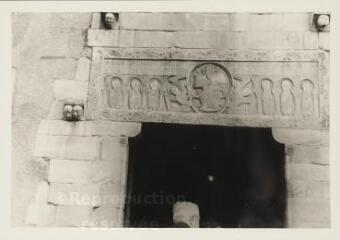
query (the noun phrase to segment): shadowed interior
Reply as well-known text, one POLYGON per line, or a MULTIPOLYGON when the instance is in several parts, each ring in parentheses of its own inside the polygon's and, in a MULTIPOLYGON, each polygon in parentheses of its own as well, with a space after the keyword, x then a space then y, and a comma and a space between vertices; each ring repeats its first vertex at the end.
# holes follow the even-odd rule
POLYGON ((198 204, 200 211, 200 227, 285 227, 286 194, 284 166, 284 145, 278 143, 272 138, 271 129, 261 128, 245 128, 191 125, 143 123, 141 134, 134 138, 129 139, 129 158, 128 191, 125 209, 125 225, 129 227, 173 227, 172 212, 173 204, 177 201, 190 201, 198 204))

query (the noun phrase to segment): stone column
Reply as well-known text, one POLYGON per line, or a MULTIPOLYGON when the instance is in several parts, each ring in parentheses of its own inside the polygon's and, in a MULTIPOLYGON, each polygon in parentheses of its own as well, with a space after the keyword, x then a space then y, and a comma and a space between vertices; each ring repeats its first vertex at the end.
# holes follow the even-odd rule
POLYGON ((328 131, 274 128, 273 131, 273 137, 279 142, 285 144, 286 154, 286 170, 287 192, 287 227, 296 228, 330 227, 330 204, 329 181, 329 136, 328 131))

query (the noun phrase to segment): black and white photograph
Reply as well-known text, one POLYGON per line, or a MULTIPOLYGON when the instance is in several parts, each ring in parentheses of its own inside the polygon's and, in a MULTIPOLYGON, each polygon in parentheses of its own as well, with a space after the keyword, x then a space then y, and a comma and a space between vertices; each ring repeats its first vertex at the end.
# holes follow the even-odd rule
POLYGON ((186 228, 226 231, 233 230, 243 232, 253 229, 273 230, 290 229, 330 231, 337 223, 332 216, 332 185, 339 182, 331 180, 332 164, 329 146, 337 148, 330 139, 331 117, 331 66, 333 21, 336 17, 332 10, 278 11, 227 11, 225 7, 219 11, 191 10, 187 7, 176 11, 164 8, 158 11, 132 10, 116 7, 112 0, 109 7, 84 11, 48 11, 31 8, 27 11, 11 9, 10 16, 10 73, 8 81, 11 89, 10 152, 9 166, 10 229, 76 229, 97 231, 126 229, 147 231, 186 228))

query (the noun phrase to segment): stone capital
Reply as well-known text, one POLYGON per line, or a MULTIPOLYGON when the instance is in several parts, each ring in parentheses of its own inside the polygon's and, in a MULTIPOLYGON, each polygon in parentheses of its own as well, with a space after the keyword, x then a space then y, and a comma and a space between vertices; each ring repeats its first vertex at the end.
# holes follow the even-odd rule
POLYGON ((301 145, 313 145, 328 146, 329 144, 329 132, 327 131, 316 130, 302 129, 280 128, 273 128, 272 131, 273 138, 278 142, 280 143, 294 145, 292 144, 301 145))

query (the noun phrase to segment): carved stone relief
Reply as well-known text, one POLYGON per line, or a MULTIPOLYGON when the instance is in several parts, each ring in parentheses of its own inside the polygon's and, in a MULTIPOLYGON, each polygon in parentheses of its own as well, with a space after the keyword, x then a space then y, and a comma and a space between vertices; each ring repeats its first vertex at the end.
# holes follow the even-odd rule
POLYGON ((143 96, 142 83, 140 79, 133 77, 130 81, 129 97, 129 101, 128 101, 130 110, 131 109, 142 109, 143 105, 143 96))
POLYGON ((99 48, 94 50, 88 103, 85 107, 85 113, 89 119, 106 119, 122 121, 157 122, 222 125, 227 126, 280 127, 311 128, 327 128, 328 116, 327 112, 328 98, 326 90, 328 87, 327 76, 320 75, 320 70, 325 69, 326 59, 322 53, 308 52, 278 51, 274 54, 263 51, 221 51, 184 49, 166 51, 155 49, 141 49, 99 48))
POLYGON ((291 79, 283 79, 281 82, 281 87, 280 102, 281 112, 283 116, 293 116, 295 113, 295 97, 293 93, 292 89, 294 85, 291 79))
POLYGON ((105 78, 106 98, 106 104, 108 109, 116 109, 137 110, 161 112, 181 112, 227 114, 240 115, 256 115, 290 117, 295 117, 297 110, 301 109, 300 115, 304 117, 311 117, 315 116, 315 101, 314 84, 312 80, 308 79, 296 79, 284 78, 274 81, 268 77, 257 77, 237 75, 233 77, 225 67, 214 63, 199 64, 192 69, 187 76, 183 75, 122 75, 108 76, 105 78), (295 85, 299 86, 299 92, 293 90, 295 85), (297 108, 296 105, 299 98, 301 108, 297 108))
POLYGON ((109 106, 109 107, 119 109, 124 107, 124 95, 122 79, 118 77, 108 77, 105 79, 105 83, 107 98, 107 102, 109 106))
POLYGON ((229 72, 221 66, 216 64, 207 63, 200 65, 196 66, 192 72, 190 78, 190 87, 192 106, 196 112, 220 112, 224 110, 227 105, 231 87, 232 83, 231 76, 229 72))
POLYGON ((261 80, 262 98, 262 110, 264 115, 272 115, 275 113, 276 107, 275 97, 273 91, 273 81, 269 79, 266 78, 261 80))

